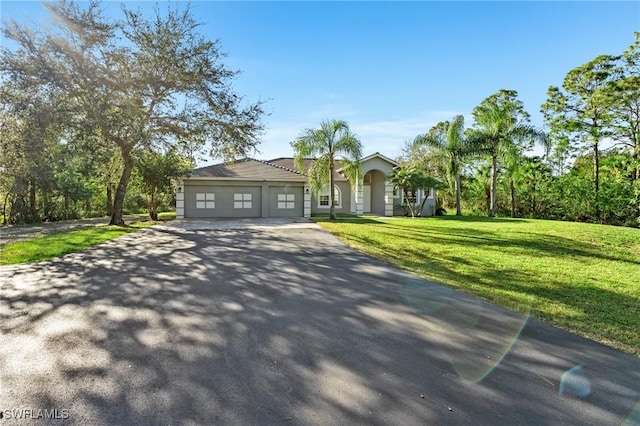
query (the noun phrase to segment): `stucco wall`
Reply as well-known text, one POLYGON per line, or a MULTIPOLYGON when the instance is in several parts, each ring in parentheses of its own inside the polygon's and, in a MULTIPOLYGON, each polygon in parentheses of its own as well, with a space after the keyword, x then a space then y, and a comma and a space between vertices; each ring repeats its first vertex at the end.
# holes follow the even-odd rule
POLYGON ((303 190, 304 182, 227 181, 223 180, 193 180, 185 179, 182 185, 184 192, 184 213, 186 218, 255 217, 302 217, 304 204, 303 190), (251 194, 251 208, 236 208, 236 194, 251 194), (294 204, 292 209, 278 209, 278 194, 290 194, 294 197, 282 201, 294 204), (214 194, 211 199, 197 200, 197 194, 214 194), (198 201, 205 201, 205 208, 197 208, 198 201))
MULTIPOLYGON (((335 211, 338 213, 351 213, 351 197, 352 199, 351 190, 351 186, 349 182, 339 181, 334 184, 341 190, 342 196, 342 200, 341 207, 336 207, 335 211)), ((326 207, 319 207, 317 197, 313 193, 311 203, 311 210, 312 214, 321 213, 326 213, 328 214, 330 210, 328 206, 326 207)))

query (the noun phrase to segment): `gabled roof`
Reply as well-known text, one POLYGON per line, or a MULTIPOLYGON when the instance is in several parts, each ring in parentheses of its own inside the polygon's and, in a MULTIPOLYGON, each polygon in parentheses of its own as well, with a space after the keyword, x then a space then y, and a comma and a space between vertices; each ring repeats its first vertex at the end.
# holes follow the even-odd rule
MULTIPOLYGON (((361 164, 364 163, 369 160, 377 157, 389 163, 395 167, 399 166, 399 163, 383 155, 378 152, 376 152, 363 158, 360 161, 361 164)), ((339 172, 342 170, 338 168, 336 171, 339 172)))
POLYGON ((196 169, 191 177, 202 178, 243 179, 246 180, 293 180, 302 181, 307 180, 305 176, 292 169, 265 161, 250 159, 237 160, 231 163, 221 163, 196 169))
MULTIPOLYGON (((280 157, 275 159, 264 161, 265 160, 247 159, 237 160, 231 163, 221 163, 196 169, 191 176, 195 178, 200 178, 254 180, 287 180, 306 181, 306 173, 315 159, 304 159, 304 171, 297 170, 293 157, 280 157)), ((347 181, 346 177, 340 173, 341 169, 341 160, 334 160, 334 179, 337 181, 347 181)), ((399 164, 377 152, 362 159, 362 163, 373 158, 378 157, 395 166, 399 164)))
POLYGON ((401 165, 397 162, 383 155, 378 152, 376 152, 363 158, 361 160, 362 163, 365 162, 370 159, 377 157, 382 159, 388 162, 394 166, 398 166, 401 165))
MULTIPOLYGON (((295 166, 294 158, 290 157, 280 157, 267 162, 272 164, 277 165, 299 172, 295 166)), ((347 179, 342 175, 338 172, 341 166, 340 160, 334 160, 334 179, 338 181, 346 181, 347 179)), ((304 169, 303 173, 306 175, 309 168, 315 159, 304 159, 304 169)))

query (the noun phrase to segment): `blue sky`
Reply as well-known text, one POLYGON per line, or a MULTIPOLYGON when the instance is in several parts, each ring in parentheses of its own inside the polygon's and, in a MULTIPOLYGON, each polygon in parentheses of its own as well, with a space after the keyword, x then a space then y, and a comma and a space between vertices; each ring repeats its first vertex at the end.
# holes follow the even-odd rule
MULTIPOLYGON (((359 136, 367 154, 377 151, 390 157, 400 155, 402 145, 440 121, 463 113, 468 127, 472 125, 471 110, 485 98, 501 88, 517 90, 535 125, 543 125, 539 111, 549 85, 560 85, 567 72, 599 55, 620 53, 633 42, 633 31, 640 31, 640 2, 234 2, 196 1, 191 3, 194 14, 204 25, 199 29, 208 37, 220 40, 222 49, 228 53, 226 64, 243 72, 235 81, 235 89, 250 101, 263 99, 270 114, 264 121, 267 127, 256 157, 265 159, 293 155, 289 144, 304 128, 317 127, 322 120, 334 118, 345 119, 359 136)), ((12 2, 2 0, 2 18, 37 19, 43 8, 37 2, 12 2)), ((127 6, 152 11, 156 2, 126 2, 127 6)), ((107 2, 106 8, 116 14, 120 2, 107 2)))

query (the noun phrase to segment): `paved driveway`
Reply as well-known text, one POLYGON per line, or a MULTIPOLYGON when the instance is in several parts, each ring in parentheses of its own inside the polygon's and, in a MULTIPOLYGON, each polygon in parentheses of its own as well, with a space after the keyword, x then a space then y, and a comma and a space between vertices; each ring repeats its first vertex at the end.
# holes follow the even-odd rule
POLYGON ((414 277, 351 250, 312 223, 283 221, 201 222, 178 221, 169 226, 150 228, 57 260, 0 269, 0 402, 1 424, 26 423, 14 417, 66 417, 64 424, 447 424, 622 424, 638 424, 639 416, 633 409, 640 399, 640 360, 414 277))

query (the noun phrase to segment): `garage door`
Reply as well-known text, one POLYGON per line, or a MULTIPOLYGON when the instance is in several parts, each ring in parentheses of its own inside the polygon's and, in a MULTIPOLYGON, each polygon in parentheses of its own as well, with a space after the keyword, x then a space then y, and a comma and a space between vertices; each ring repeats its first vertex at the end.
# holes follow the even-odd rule
POLYGON ((290 185, 284 186, 273 186, 269 188, 269 217, 302 217, 304 210, 303 187, 294 187, 290 185))
POLYGON ((261 217, 262 210, 261 187, 257 186, 226 186, 204 185, 185 185, 185 218, 250 218, 261 217))

